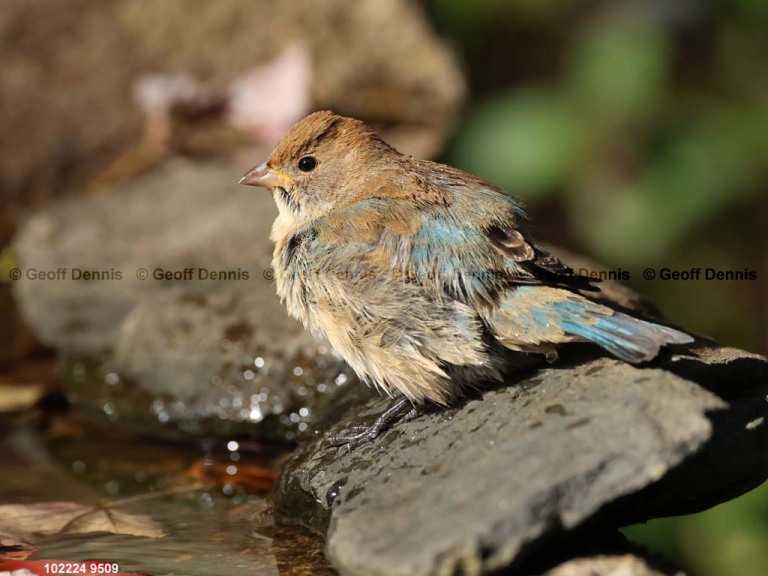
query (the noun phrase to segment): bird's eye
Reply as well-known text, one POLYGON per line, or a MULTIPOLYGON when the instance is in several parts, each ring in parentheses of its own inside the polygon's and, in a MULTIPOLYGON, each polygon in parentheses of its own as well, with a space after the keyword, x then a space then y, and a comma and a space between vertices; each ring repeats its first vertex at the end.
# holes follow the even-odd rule
POLYGON ((313 170, 317 165, 317 161, 314 157, 310 156, 305 156, 300 159, 298 163, 298 167, 301 171, 305 172, 309 172, 313 170))

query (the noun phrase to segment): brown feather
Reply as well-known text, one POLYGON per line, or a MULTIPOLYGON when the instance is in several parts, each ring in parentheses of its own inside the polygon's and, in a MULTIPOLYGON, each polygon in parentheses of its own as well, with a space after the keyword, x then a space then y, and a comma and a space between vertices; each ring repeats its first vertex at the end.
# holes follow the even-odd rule
POLYGON ((507 258, 517 262, 532 260, 535 256, 534 248, 528 243, 519 231, 509 228, 504 228, 496 226, 489 229, 487 234, 494 248, 507 258))
POLYGON ((301 157, 313 153, 324 141, 332 141, 341 148, 359 148, 361 142, 367 142, 394 151, 390 146, 385 143, 363 122, 353 118, 343 117, 329 111, 314 112, 290 128, 270 156, 269 165, 273 167, 279 167, 286 164, 290 164, 301 157))

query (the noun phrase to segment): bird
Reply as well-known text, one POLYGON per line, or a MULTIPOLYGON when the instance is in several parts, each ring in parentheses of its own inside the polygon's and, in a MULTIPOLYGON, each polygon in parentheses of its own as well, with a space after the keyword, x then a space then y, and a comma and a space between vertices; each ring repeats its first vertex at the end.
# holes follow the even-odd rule
POLYGON ((522 202, 496 186, 454 167, 405 155, 390 146, 362 121, 321 110, 304 117, 288 130, 265 161, 247 172, 239 183, 271 190, 279 211, 270 233, 274 248, 272 264, 277 292, 289 313, 314 334, 326 338, 361 378, 396 399, 393 405, 362 432, 330 439, 334 444, 353 447, 369 441, 396 423, 418 416, 425 406, 446 407, 486 383, 503 382, 505 375, 535 359, 556 362, 559 347, 574 342, 592 342, 620 360, 635 364, 651 361, 663 346, 690 343, 694 339, 682 331, 628 315, 588 295, 599 291, 592 279, 576 273, 533 239, 522 202))

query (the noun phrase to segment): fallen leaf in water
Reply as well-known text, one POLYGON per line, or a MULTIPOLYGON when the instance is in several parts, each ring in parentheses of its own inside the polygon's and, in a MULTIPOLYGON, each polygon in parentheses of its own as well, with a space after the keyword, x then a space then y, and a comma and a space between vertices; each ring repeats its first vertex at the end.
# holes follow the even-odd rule
POLYGON ((33 534, 80 534, 100 532, 157 538, 165 535, 162 527, 147 516, 130 514, 106 507, 102 508, 84 505, 71 502, 48 502, 27 505, 15 504, 0 506, 0 533, 9 543, 15 539, 17 543, 25 544, 33 540, 33 534))
POLYGON ((0 547, 0 569, 3 562, 16 561, 23 561, 28 559, 35 551, 35 549, 31 547, 26 547, 20 548, 16 547, 12 548, 4 548, 0 547))
POLYGON ((29 545, 27 542, 13 534, 5 533, 0 527, 0 549, 5 548, 24 547, 28 547, 29 545))
POLYGON ((21 574, 31 574, 37 576, 47 576, 53 573, 52 568, 56 566, 77 565, 76 571, 62 572, 57 573, 78 574, 108 574, 111 576, 145 576, 147 575, 137 573, 117 572, 110 572, 111 568, 117 563, 102 561, 83 561, 75 562, 71 560, 35 560, 31 561, 27 560, 21 561, 12 560, 4 563, 0 563, 0 576, 17 571, 26 570, 27 572, 21 574))
POLYGON ((205 463, 198 461, 187 470, 186 475, 192 478, 208 484, 229 485, 250 492, 263 492, 271 489, 277 478, 277 472, 272 469, 251 464, 233 463, 205 463))
POLYGON ((28 409, 32 407, 43 397, 45 390, 43 385, 33 384, 24 385, 8 384, 0 384, 0 413, 14 412, 28 409))
POLYGON ((35 552, 35 548, 27 546, 21 547, 15 547, 5 548, 0 545, 0 563, 8 561, 18 561, 25 560, 35 552))
POLYGON ((6 534, 0 529, 0 562, 15 560, 26 560, 35 550, 31 544, 11 534, 6 534))

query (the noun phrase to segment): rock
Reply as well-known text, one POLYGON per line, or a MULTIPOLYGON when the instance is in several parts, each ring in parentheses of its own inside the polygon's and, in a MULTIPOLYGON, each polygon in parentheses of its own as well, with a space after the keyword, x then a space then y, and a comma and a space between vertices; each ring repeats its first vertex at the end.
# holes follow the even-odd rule
MULTIPOLYGON (((612 528, 666 514, 691 512, 733 496, 766 479, 767 406, 768 364, 763 357, 701 344, 684 354, 668 354, 652 366, 639 368, 577 349, 559 365, 518 375, 505 387, 488 390, 457 408, 424 416, 396 428, 346 455, 322 448, 317 440, 303 444, 286 465, 276 495, 277 509, 327 537, 327 555, 342 575, 394 576, 398 575, 483 574, 551 553, 565 536, 597 525, 612 528), (659 367, 674 365, 706 382, 714 372, 720 382, 734 365, 731 390, 751 390, 750 395, 736 393, 727 401, 694 382, 659 367)), ((388 402, 380 399, 345 409, 329 432, 338 434, 379 414, 388 402)))
POLYGON ((546 572, 545 576, 677 576, 683 576, 683 571, 661 571, 649 565, 646 560, 629 554, 622 555, 603 555, 592 558, 579 558, 568 561, 553 569, 546 572))
POLYGON ((71 398, 88 413, 148 431, 178 429, 192 433, 232 433, 271 438, 288 438, 311 422, 316 408, 353 375, 324 342, 311 337, 280 305, 271 279, 269 230, 276 211, 270 194, 236 185, 241 172, 223 164, 177 161, 159 172, 103 195, 66 200, 32 216, 18 235, 15 243, 23 276, 12 288, 25 316, 42 340, 62 353, 71 398), (91 272, 104 274, 101 280, 82 279, 91 272), (45 272, 51 273, 51 279, 31 279, 45 272), (164 279, 167 272, 179 279, 164 279))
POLYGON ((619 532, 615 530, 600 531, 588 529, 574 538, 565 538, 554 548, 516 567, 513 573, 530 576, 683 576, 683 572, 664 559, 659 558, 636 544, 630 542, 619 532))
POLYGON ((658 482, 650 486, 635 498, 615 503, 605 510, 606 519, 617 518, 624 525, 647 520, 651 518, 698 512, 736 497, 762 484, 768 476, 768 403, 768 365, 765 357, 733 348, 719 346, 709 342, 680 355, 674 355, 663 360, 661 366, 682 377, 696 382, 728 402, 728 409, 708 415, 713 425, 712 435, 703 449, 692 455, 658 482))
POLYGON ((3 54, 0 81, 4 91, 0 116, 4 137, 0 142, 0 186, 5 192, 4 197, 24 206, 37 205, 49 195, 81 189, 139 142, 144 118, 132 95, 134 81, 145 73, 188 74, 221 90, 256 64, 267 62, 298 41, 311 49, 313 66, 311 88, 312 107, 330 107, 386 128, 394 143, 421 157, 437 153, 454 126, 466 91, 463 76, 448 44, 435 34, 416 0, 335 0, 326 2, 262 0, 167 0, 161 1, 71 0, 54 5, 40 1, 10 0, 0 3, 0 50, 3 54))
POLYGON ((433 157, 442 151, 442 147, 457 121, 466 90, 464 79, 453 55, 442 38, 432 33, 425 13, 417 1, 393 0, 384 3, 379 0, 327 0, 319 4, 305 0, 293 2, 280 2, 279 6, 283 11, 281 22, 286 30, 297 29, 301 38, 307 38, 316 57, 316 79, 312 92, 317 105, 368 121, 391 144, 403 152, 418 157, 433 157))

